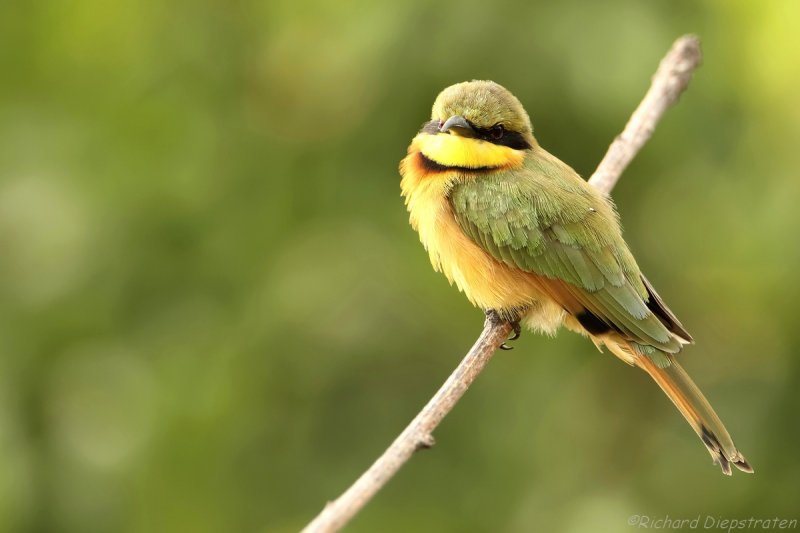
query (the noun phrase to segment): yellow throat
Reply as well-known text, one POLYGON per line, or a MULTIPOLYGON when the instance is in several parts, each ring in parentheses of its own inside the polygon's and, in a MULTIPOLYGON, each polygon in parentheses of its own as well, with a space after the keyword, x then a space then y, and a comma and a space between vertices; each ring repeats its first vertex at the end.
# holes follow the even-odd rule
POLYGON ((516 166, 522 163, 524 156, 524 151, 492 143, 479 139, 459 136, 452 134, 443 134, 433 135, 426 133, 419 133, 412 142, 412 147, 416 147, 425 157, 442 166, 472 169, 483 169, 516 166))

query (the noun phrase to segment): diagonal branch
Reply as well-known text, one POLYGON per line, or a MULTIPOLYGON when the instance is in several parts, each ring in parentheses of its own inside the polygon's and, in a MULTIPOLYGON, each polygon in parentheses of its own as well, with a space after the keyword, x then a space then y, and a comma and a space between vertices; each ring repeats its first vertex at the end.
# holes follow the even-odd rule
POLYGON ((652 135, 658 122, 665 111, 677 101, 680 95, 687 87, 694 71, 700 64, 702 59, 699 37, 692 35, 687 35, 678 39, 661 62, 657 71, 653 77, 650 89, 631 116, 622 133, 616 137, 588 182, 606 194, 609 194, 630 162, 652 135))
MULTIPOLYGON (((434 444, 432 433, 443 419, 453 408, 511 332, 511 325, 488 315, 483 332, 465 357, 434 396, 381 456, 340 496, 326 506, 323 510, 303 531, 316 533, 337 531, 349 522, 419 449, 428 448, 434 444)), ((693 72, 700 65, 701 55, 699 39, 691 34, 678 39, 661 62, 647 93, 627 123, 624 130, 613 142, 589 182, 605 194, 609 194, 625 169, 652 134, 663 113, 676 102, 679 96, 687 87, 693 72)))

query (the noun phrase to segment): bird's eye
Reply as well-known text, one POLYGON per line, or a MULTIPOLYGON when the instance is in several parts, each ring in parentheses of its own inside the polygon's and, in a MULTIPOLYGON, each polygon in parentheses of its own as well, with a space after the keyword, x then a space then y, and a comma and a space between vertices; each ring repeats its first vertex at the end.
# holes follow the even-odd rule
POLYGON ((495 140, 498 140, 502 138, 505 132, 504 128, 502 124, 497 124, 491 128, 490 133, 491 138, 495 140))

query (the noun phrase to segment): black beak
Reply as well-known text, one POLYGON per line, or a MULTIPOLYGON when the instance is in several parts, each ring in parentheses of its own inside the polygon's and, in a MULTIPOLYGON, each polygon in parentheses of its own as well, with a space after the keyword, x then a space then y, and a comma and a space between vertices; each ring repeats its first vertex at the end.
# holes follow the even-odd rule
POLYGON ((476 133, 471 124, 462 116, 452 116, 445 121, 443 125, 438 130, 443 133, 449 133, 465 137, 475 137, 476 133))

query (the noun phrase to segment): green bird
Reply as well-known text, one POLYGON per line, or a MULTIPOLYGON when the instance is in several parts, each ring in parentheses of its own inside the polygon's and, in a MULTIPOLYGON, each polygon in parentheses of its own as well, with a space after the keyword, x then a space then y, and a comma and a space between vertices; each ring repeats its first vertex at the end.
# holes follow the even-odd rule
POLYGON ((552 334, 562 325, 590 338, 598 348, 606 347, 622 360, 647 372, 681 412, 726 475, 731 475, 731 465, 747 473, 753 470, 702 393, 674 358, 693 339, 642 274, 624 239, 612 202, 581 178, 573 169, 540 147, 533 135, 531 122, 521 103, 508 90, 490 80, 458 83, 442 91, 433 105, 431 120, 425 123, 400 164, 401 186, 413 228, 417 231, 435 269, 442 272, 475 305, 514 324, 517 337, 520 323, 538 332, 552 334))

